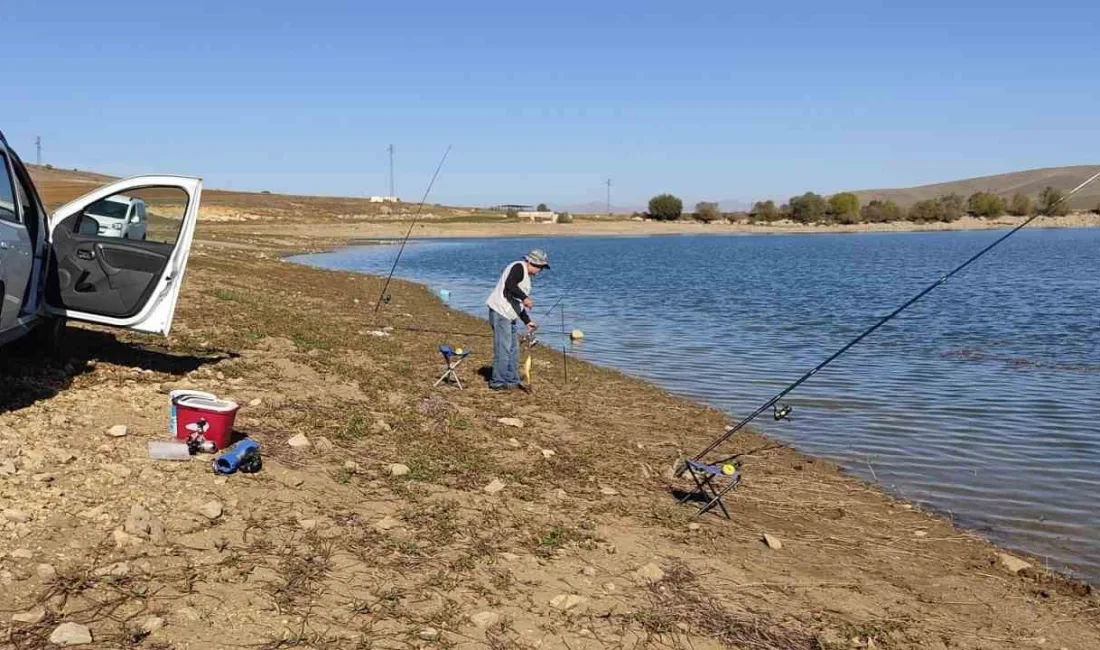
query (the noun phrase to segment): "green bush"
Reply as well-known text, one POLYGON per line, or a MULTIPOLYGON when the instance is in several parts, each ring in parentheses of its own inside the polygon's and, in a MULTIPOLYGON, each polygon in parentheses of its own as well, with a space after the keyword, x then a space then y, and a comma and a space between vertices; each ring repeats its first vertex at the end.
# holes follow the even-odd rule
POLYGON ((44 166, 46 170, 51 170, 53 169, 53 165, 48 163, 44 166))
POLYGON ((844 192, 831 196, 828 200, 827 213, 834 220, 843 224, 853 224, 859 222, 860 218, 860 200, 854 193, 844 192))
POLYGON ((549 211, 548 206, 544 203, 539 203, 536 209, 539 212, 544 212, 549 211))
POLYGON ((1063 191, 1048 185, 1040 194, 1038 204, 1038 213, 1045 216, 1063 216, 1069 213, 1069 209, 1068 202, 1064 200, 1065 196, 1063 191))
POLYGON ((798 197, 792 197, 789 202, 790 218, 797 222, 805 224, 817 223, 823 220, 827 213, 827 203, 823 197, 812 192, 808 192, 798 197))
POLYGON ((861 208, 860 215, 864 222, 873 223, 889 223, 898 221, 904 218, 904 212, 901 207, 891 200, 882 201, 876 199, 861 208))
POLYGON ((1100 215, 1100 203, 1098 203, 1096 207, 1093 209, 1093 213, 1100 215))
POLYGON ((718 203, 714 202, 698 202, 695 207, 695 218, 705 223, 709 223, 717 220, 721 218, 721 212, 718 203))
POLYGON ((567 212, 563 212, 558 214, 558 223, 569 224, 573 223, 574 221, 573 215, 567 212))
POLYGON ((651 198, 648 205, 650 217, 659 220, 676 220, 681 217, 683 210, 683 205, 681 199, 673 195, 665 193, 655 196, 651 198))
POLYGON ((1015 216, 1028 216, 1033 214, 1034 208, 1032 201, 1029 197, 1022 193, 1015 193, 1011 199, 1007 207, 1008 214, 1015 216))
POLYGON ((958 220, 965 214, 963 197, 955 194, 941 196, 935 199, 929 199, 916 203, 910 208, 909 215, 910 220, 921 222, 941 222, 948 223, 958 220))
POLYGON ((517 210, 511 209, 506 212, 506 218, 512 220, 518 220, 519 214, 517 210))
POLYGON ((779 211, 775 204, 771 199, 766 201, 759 201, 754 204, 749 214, 750 219, 753 221, 771 222, 779 219, 779 211))
POLYGON ((1005 213, 1006 208, 1004 200, 995 194, 979 191, 971 195, 967 202, 967 207, 969 214, 977 217, 988 218, 995 218, 1000 216, 1005 213))

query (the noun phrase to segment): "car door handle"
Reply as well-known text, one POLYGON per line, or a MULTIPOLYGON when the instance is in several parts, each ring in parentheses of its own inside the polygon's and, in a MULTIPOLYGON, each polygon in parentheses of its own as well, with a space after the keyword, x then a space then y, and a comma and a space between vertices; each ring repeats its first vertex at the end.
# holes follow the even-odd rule
POLYGON ((86 260, 94 260, 96 256, 95 252, 90 250, 85 250, 81 249, 77 250, 76 254, 79 259, 86 260))

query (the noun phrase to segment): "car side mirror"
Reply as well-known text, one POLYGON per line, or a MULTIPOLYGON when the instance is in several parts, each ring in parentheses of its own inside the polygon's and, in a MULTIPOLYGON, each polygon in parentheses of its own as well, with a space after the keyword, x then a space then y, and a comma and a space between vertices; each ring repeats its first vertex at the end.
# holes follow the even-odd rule
POLYGON ((78 226, 78 231, 80 234, 91 235, 98 235, 100 226, 99 222, 95 219, 84 213, 80 218, 78 226))

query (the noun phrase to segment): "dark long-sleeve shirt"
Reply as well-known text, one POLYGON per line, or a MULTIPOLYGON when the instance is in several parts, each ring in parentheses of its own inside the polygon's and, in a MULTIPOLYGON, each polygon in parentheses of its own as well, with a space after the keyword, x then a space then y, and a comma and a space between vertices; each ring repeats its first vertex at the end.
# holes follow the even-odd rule
POLYGON ((505 297, 516 311, 522 321, 526 324, 530 322, 530 318, 523 306, 522 302, 528 297, 519 286, 524 277, 524 269, 522 263, 517 263, 512 265, 511 269, 505 283, 503 292, 505 297))

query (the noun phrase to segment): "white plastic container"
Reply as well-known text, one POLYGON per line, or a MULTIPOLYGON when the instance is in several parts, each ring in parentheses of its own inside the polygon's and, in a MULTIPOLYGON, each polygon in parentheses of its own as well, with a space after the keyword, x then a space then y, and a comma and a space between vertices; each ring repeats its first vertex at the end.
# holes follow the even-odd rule
POLYGON ((187 443, 178 441, 158 441, 148 441, 148 454, 151 459, 160 460, 188 461, 191 457, 187 443))

